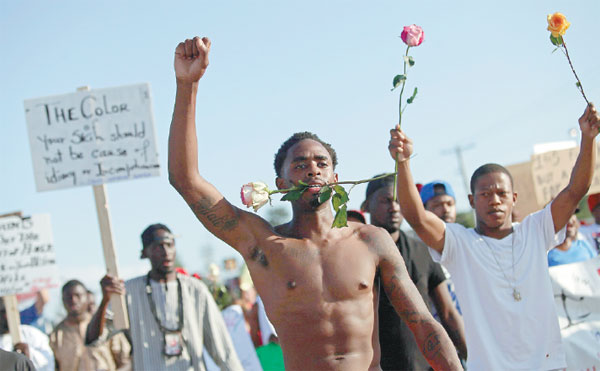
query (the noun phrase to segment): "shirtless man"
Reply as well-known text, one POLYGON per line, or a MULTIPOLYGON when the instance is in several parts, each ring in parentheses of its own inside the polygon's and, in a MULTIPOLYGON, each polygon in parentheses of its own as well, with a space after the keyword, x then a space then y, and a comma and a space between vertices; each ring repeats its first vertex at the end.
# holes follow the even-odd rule
POLYGON ((195 120, 198 84, 208 65, 210 39, 195 37, 179 44, 175 52, 175 68, 177 89, 175 105, 169 140, 169 179, 207 229, 238 251, 245 259, 257 290, 263 300, 267 313, 277 331, 284 356, 286 370, 379 370, 379 348, 375 316, 378 290, 373 285, 376 270, 380 270, 386 292, 399 314, 409 325, 426 359, 435 369, 460 369, 460 364, 450 340, 439 323, 432 318, 407 273, 404 263, 388 233, 376 227, 352 222, 345 228, 332 228, 333 216, 329 203, 318 204, 318 194, 322 186, 336 181, 334 151, 314 135, 306 133, 287 141, 280 150, 276 183, 279 188, 289 188, 302 181, 311 185, 298 201, 292 201, 293 217, 289 223, 273 228, 258 215, 241 210, 229 203, 216 188, 200 176, 198 169, 198 155, 195 120))

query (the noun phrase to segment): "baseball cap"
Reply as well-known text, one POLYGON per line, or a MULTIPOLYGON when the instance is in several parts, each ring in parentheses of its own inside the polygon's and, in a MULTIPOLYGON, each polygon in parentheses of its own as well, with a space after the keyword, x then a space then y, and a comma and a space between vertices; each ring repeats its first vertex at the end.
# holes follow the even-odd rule
POLYGON ((456 198, 453 190, 449 183, 441 180, 436 180, 429 183, 425 184, 422 188, 420 192, 420 196, 422 200, 423 204, 425 204, 432 198, 439 195, 446 195, 450 196, 456 200, 456 198))

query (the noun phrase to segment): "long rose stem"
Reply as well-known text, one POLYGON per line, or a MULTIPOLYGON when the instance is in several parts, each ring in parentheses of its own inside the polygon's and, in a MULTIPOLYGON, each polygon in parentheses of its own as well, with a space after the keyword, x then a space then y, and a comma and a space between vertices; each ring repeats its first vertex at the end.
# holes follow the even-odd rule
MULTIPOLYGON (((335 185, 348 184, 356 185, 365 183, 373 181, 384 178, 390 176, 397 174, 395 173, 387 173, 371 178, 362 180, 354 181, 342 181, 330 183, 327 183, 326 186, 331 186, 335 185)), ((293 188, 283 189, 273 190, 269 191, 269 194, 282 193, 301 189, 306 186, 302 186, 291 187, 293 188)))
POLYGON ((575 76, 578 83, 578 87, 585 100, 588 105, 590 104, 584 92, 583 87, 579 78, 573 66, 572 62, 570 58, 566 44, 563 37, 562 42, 565 52, 565 54, 569 63, 571 69, 575 76))
MULTIPOLYGON (((399 119, 398 128, 401 128, 403 110, 402 109, 402 97, 405 86, 406 80, 406 72, 407 68, 406 64, 406 57, 404 60, 404 67, 403 71, 404 71, 405 80, 403 80, 402 86, 399 97, 399 119)), ((393 188, 393 201, 395 202, 397 199, 397 180, 398 166, 398 162, 396 158, 395 165, 393 188)), ((404 56, 408 57, 408 53, 410 48, 408 45, 404 56)))

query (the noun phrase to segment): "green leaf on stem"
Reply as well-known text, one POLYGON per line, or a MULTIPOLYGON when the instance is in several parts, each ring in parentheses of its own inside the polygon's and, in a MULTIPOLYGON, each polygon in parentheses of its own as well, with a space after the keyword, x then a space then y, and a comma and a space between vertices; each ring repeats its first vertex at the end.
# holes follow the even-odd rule
POLYGON ((411 67, 415 65, 415 62, 412 56, 404 56, 404 62, 406 63, 411 67))
POLYGON ((415 87, 413 93, 411 97, 407 99, 407 103, 409 104, 413 103, 414 100, 416 96, 418 91, 417 87, 415 87))
POLYGON ((319 195, 319 202, 322 204, 329 200, 330 196, 331 198, 332 191, 331 187, 327 186, 326 186, 322 188, 319 195))
POLYGON ((338 212, 340 208, 344 203, 343 201, 342 203, 342 196, 338 193, 337 193, 332 196, 332 204, 335 211, 338 212))
POLYGON ((347 227, 347 205, 344 204, 337 212, 334 219, 332 226, 332 228, 336 228, 347 227))
POLYGON ((392 90, 396 89, 399 86, 405 81, 406 81, 406 76, 404 75, 398 75, 394 77, 393 82, 393 88, 392 90))
POLYGON ((336 194, 339 194, 341 197, 342 204, 348 202, 349 198, 349 197, 344 187, 340 185, 336 185, 332 188, 335 190, 336 194))
POLYGON ((283 201, 294 201, 299 199, 302 195, 305 189, 301 189, 303 190, 295 190, 287 192, 281 199, 283 201))
POLYGON ((562 36, 554 37, 551 33, 550 38, 550 39, 553 45, 558 46, 562 46, 564 45, 562 36))
POLYGON ((582 89, 581 84, 578 80, 576 83, 576 87, 580 89, 582 89))

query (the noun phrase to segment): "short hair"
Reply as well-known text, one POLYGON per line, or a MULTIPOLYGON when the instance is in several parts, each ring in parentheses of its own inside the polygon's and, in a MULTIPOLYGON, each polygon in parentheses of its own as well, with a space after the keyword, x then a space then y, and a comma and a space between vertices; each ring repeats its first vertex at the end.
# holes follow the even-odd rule
POLYGON ((141 237, 143 249, 149 245, 153 242, 154 238, 154 234, 156 231, 163 230, 169 233, 172 233, 170 229, 165 225, 160 223, 156 223, 149 226, 142 232, 141 237))
MULTIPOLYGON (((389 186, 393 186, 393 185, 395 178, 393 174, 391 174, 391 175, 371 181, 368 185, 366 191, 366 199, 367 199, 374 193, 381 188, 389 186)), ((384 173, 376 175, 372 178, 377 178, 386 174, 384 173)))
POLYGON ((279 149, 275 155, 274 163, 274 167, 277 177, 280 177, 283 164, 287 156, 287 152, 292 146, 301 141, 308 139, 316 141, 322 145, 328 152, 331 158, 334 170, 337 165, 337 155, 335 151, 330 144, 323 141, 315 134, 306 131, 304 132, 299 132, 294 134, 290 137, 281 145, 279 149))
POLYGON ((501 173, 506 174, 509 178, 511 185, 511 190, 513 190, 514 182, 512 176, 508 170, 504 167, 498 164, 493 163, 489 163, 483 165, 476 169, 471 178, 470 183, 470 189, 472 194, 476 193, 475 192, 475 185, 478 179, 483 176, 492 173, 501 173))
POLYGON ((72 279, 65 283, 62 287, 62 292, 63 294, 68 290, 73 287, 78 286, 78 285, 83 287, 86 292, 88 292, 89 291, 84 284, 80 281, 76 279, 72 279))

